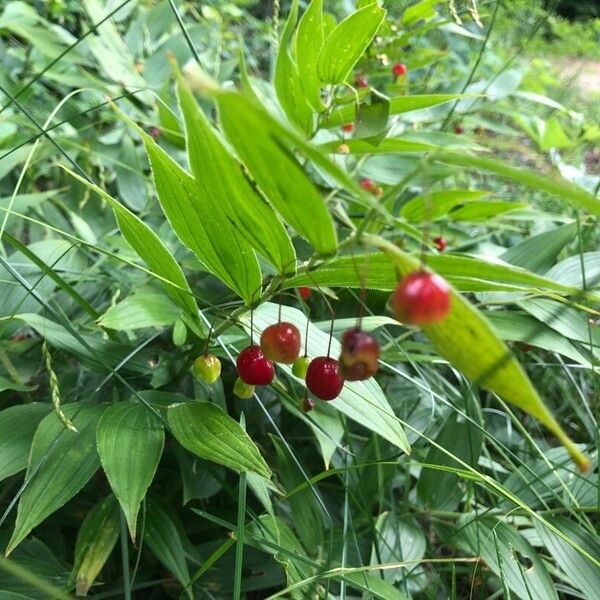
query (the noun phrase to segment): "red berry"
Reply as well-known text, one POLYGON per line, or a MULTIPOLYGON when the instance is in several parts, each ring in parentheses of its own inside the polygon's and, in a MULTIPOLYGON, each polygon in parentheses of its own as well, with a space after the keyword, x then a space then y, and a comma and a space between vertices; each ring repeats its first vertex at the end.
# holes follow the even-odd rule
POLYGON ((394 75, 394 76, 398 77, 403 76, 407 73, 407 68, 405 64, 401 63, 396 63, 393 67, 392 71, 394 75))
POLYGON ((308 287, 300 287, 299 290, 300 296, 305 300, 309 298, 312 294, 312 290, 308 287))
POLYGON ((150 130, 150 136, 155 140, 157 140, 160 136, 160 129, 157 127, 152 127, 150 130))
POLYGON ((442 237, 437 237, 433 239, 433 242, 436 247, 438 251, 442 252, 447 246, 447 244, 446 240, 442 237))
POLYGON ((378 360, 380 351, 378 343, 372 336, 358 328, 354 328, 345 332, 342 338, 342 352, 339 359, 340 370, 344 378, 349 381, 360 381, 368 379, 376 373, 378 369, 378 360))
POLYGON ((461 134, 464 132, 464 129, 462 125, 458 124, 457 124, 454 129, 455 133, 460 135, 461 134))
POLYGON ((344 380, 340 372, 338 361, 330 357, 322 356, 313 359, 308 367, 306 375, 306 384, 309 390, 318 398, 322 400, 332 400, 340 394, 344 384, 344 380))
POLYGON ((343 124, 341 128, 343 132, 349 133, 353 131, 354 125, 354 124, 350 122, 350 123, 343 124))
POLYGON ((360 180, 359 184, 362 189, 369 192, 373 192, 377 187, 377 186, 374 181, 368 178, 364 178, 360 180))
POLYGON ((260 345, 264 355, 268 359, 272 361, 287 364, 292 364, 298 357, 300 353, 301 343, 301 337, 300 332, 294 324, 287 322, 279 322, 269 326, 263 331, 261 336, 260 345))
POLYGON ((264 356, 261 348, 257 345, 251 345, 242 350, 238 356, 237 361, 237 367, 239 378, 245 383, 251 385, 268 385, 272 380, 274 376, 274 368, 273 363, 264 356))
POLYGON ((395 315, 398 320, 405 323, 417 325, 424 325, 436 322, 446 317, 450 309, 451 300, 449 286, 445 280, 437 274, 424 271, 416 271, 403 278, 394 292, 392 299, 392 304, 395 315))
POLYGON ((356 78, 356 86, 359 88, 368 88, 369 86, 368 80, 366 76, 362 75, 361 75, 356 78))

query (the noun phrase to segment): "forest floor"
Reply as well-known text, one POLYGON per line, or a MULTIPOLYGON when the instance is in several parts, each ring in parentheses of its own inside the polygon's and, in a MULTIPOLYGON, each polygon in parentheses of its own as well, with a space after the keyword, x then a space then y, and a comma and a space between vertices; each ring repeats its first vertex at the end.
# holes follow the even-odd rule
POLYGON ((573 81, 580 89, 583 94, 600 94, 600 61, 583 58, 565 57, 561 62, 561 71, 567 81, 573 81))

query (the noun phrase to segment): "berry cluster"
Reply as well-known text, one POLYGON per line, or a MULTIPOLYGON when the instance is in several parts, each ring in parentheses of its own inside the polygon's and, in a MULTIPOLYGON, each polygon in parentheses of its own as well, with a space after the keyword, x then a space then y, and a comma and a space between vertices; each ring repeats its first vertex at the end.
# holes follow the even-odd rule
MULTIPOLYGON (((305 355, 301 357, 301 335, 299 329, 292 323, 281 321, 267 327, 261 334, 260 345, 252 344, 241 351, 237 359, 238 377, 234 386, 234 393, 241 398, 251 398, 257 385, 267 385, 271 383, 275 375, 274 362, 291 365, 293 374, 305 380, 308 390, 317 398, 327 401, 335 399, 342 391, 345 381, 364 381, 375 375, 378 370, 380 350, 378 342, 358 325, 342 334, 341 351, 338 360, 328 356, 320 356, 310 359, 305 355)), ((413 325, 428 325, 445 318, 450 309, 450 288, 444 279, 434 273, 419 269, 400 280, 391 300, 393 311, 399 321, 413 325)), ((217 380, 221 371, 221 364, 218 358, 207 353, 194 361, 193 371, 197 378, 209 384, 217 380)), ((304 403, 305 410, 310 410, 315 403, 307 398, 304 403)), ((304 298, 308 297, 309 288, 301 288, 300 293, 304 298)))

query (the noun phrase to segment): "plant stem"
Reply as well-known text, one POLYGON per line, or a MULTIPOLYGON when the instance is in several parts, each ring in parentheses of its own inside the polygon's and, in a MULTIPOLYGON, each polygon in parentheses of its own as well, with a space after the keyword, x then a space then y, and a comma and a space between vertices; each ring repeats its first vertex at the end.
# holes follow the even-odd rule
POLYGON ((238 511, 236 535, 236 544, 235 565, 233 599, 240 600, 241 596, 241 589, 244 545, 245 513, 246 509, 246 473, 242 472, 239 479, 238 511))

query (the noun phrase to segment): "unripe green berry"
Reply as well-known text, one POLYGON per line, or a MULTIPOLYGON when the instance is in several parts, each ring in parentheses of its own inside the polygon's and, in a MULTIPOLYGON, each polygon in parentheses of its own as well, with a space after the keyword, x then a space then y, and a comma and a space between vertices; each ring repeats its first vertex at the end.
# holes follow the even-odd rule
POLYGON ((309 364, 311 359, 306 356, 302 356, 297 358, 292 367, 292 372, 295 376, 300 378, 305 379, 309 364))
POLYGON ((199 357, 194 361, 193 368, 193 373, 197 379, 211 385, 219 378, 221 371, 221 363, 219 359, 213 355, 209 354, 206 354, 199 357))
POLYGON ((248 384, 243 381, 238 377, 235 382, 233 390, 234 394, 241 399, 250 399, 253 395, 255 391, 255 386, 248 384))

